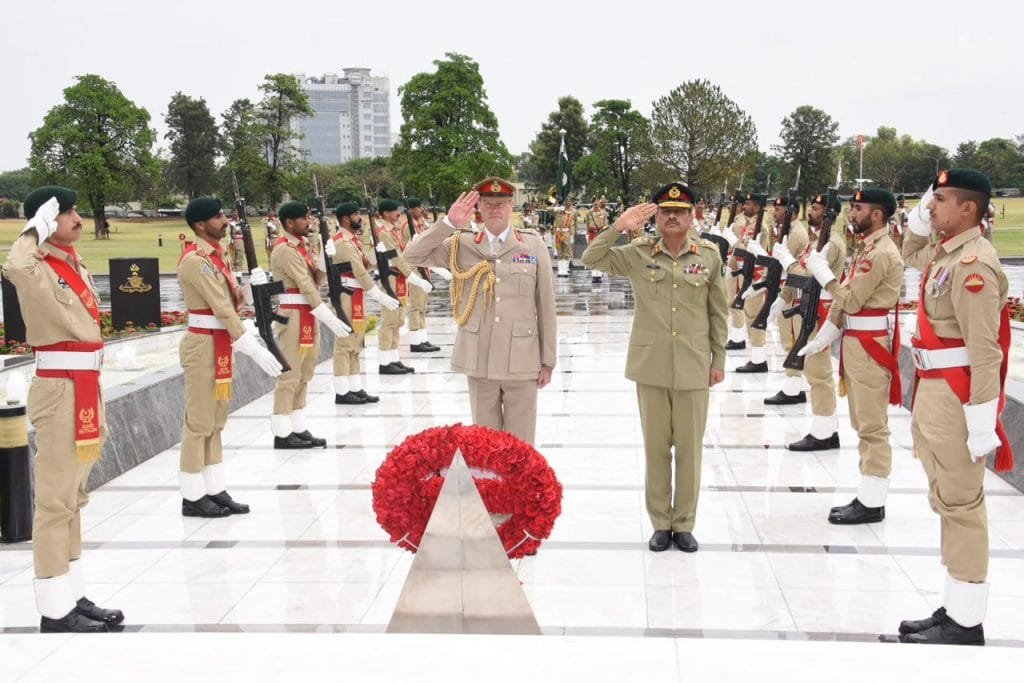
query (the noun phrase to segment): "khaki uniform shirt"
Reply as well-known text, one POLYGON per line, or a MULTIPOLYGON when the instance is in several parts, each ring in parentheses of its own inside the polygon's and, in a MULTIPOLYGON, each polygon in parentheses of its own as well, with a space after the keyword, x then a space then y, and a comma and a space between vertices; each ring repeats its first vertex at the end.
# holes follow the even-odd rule
POLYGON ((864 238, 862 249, 852 262, 846 280, 840 285, 838 279, 829 283, 827 291, 833 295, 834 301, 830 309, 829 321, 842 329, 844 322, 843 314, 857 314, 863 309, 892 309, 898 302, 903 279, 903 261, 891 236, 884 230, 878 230, 864 238))
MULTIPOLYGON (((463 273, 482 261, 488 261, 495 272, 494 297, 484 293, 482 282, 471 316, 458 330, 452 357, 452 369, 468 376, 493 380, 536 380, 542 365, 554 369, 557 359, 557 329, 553 276, 549 253, 541 237, 533 232, 511 230, 497 254, 491 254, 489 239, 484 232, 457 231, 443 218, 407 246, 405 260, 416 267, 449 267, 451 241, 458 239, 457 270, 463 273)), ((460 306, 465 307, 469 299, 472 279, 460 282, 453 279, 451 287, 462 287, 460 306)))
POLYGON ((981 228, 975 227, 943 242, 936 242, 908 231, 904 238, 903 253, 908 265, 922 271, 928 271, 924 289, 923 306, 936 335, 945 338, 963 339, 969 354, 971 373, 970 404, 979 404, 998 398, 1000 393, 1000 368, 1003 354, 998 342, 1001 309, 1005 306, 1008 292, 1008 282, 992 244, 983 238, 981 228), (950 273, 940 286, 937 281, 944 269, 950 273))
POLYGON ((360 237, 350 231, 340 228, 333 237, 336 247, 334 262, 339 265, 348 264, 352 267, 351 274, 346 273, 343 277, 350 277, 358 281, 363 290, 368 290, 374 287, 375 283, 370 273, 376 266, 375 262, 371 262, 366 256, 361 244, 360 237))
MULTIPOLYGON (((408 232, 404 231, 397 226, 384 221, 381 225, 378 235, 380 242, 388 251, 395 250, 397 255, 390 258, 390 264, 392 268, 399 271, 403 276, 407 277, 414 272, 403 255, 406 249, 408 238, 408 232)), ((394 289, 394 283, 392 279, 392 286, 394 289)))
POLYGON ((309 251, 309 239, 297 237, 286 231, 284 236, 288 243, 279 243, 273 250, 270 260, 270 266, 275 278, 284 282, 285 289, 298 289, 300 294, 304 296, 307 304, 312 308, 316 308, 323 303, 319 290, 319 285, 325 281, 325 274, 317 268, 315 277, 311 271, 306 261, 296 247, 303 246, 309 251))
POLYGON ((215 317, 224 325, 233 340, 239 338, 245 331, 237 312, 232 285, 227 281, 211 258, 211 254, 215 251, 215 247, 203 239, 196 239, 197 249, 184 257, 179 263, 177 269, 178 280, 186 307, 191 310, 211 309, 215 317))
POLYGON ((630 278, 636 302, 636 310, 631 333, 625 373, 627 378, 638 383, 680 390, 708 389, 710 369, 725 369, 725 355, 727 303, 719 249, 708 241, 687 240, 679 257, 674 259, 664 248, 662 241, 641 237, 624 246, 613 246, 620 235, 616 229, 606 229, 596 237, 582 256, 585 266, 630 278))

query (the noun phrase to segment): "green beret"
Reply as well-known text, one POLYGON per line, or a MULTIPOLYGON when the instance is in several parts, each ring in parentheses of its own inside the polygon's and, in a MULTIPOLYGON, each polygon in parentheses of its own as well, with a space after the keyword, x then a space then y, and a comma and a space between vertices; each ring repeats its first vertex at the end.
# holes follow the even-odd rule
POLYGON ((305 204, 297 201, 289 201, 278 207, 277 214, 282 223, 289 219, 296 219, 307 216, 309 209, 305 204))
POLYGON ((23 205, 25 217, 30 220, 42 205, 55 196, 58 201, 58 212, 62 213, 71 209, 77 204, 77 195, 75 191, 61 186, 45 186, 32 191, 24 200, 23 205))
POLYGON ((222 211, 222 205, 220 200, 212 197, 204 196, 195 198, 188 203, 185 212, 185 216, 186 220, 190 226, 195 223, 204 221, 216 216, 222 211))
POLYGON ((945 187, 962 189, 980 193, 991 198, 991 182, 986 175, 976 170, 967 168, 953 168, 939 172, 934 183, 935 188, 945 187))
POLYGON ((746 201, 752 201, 758 203, 762 205, 766 204, 767 198, 765 194, 759 193, 749 193, 745 197, 746 201))
POLYGON ((407 204, 409 209, 416 208, 422 206, 422 200, 417 197, 407 197, 407 204))
POLYGON ((882 207, 888 217, 895 213, 897 206, 895 196, 889 191, 879 188, 869 188, 856 191, 851 200, 852 203, 863 203, 874 204, 882 207))
POLYGON ((339 220, 343 217, 359 213, 360 209, 359 205, 355 202, 343 202, 336 207, 335 215, 339 220))
POLYGON ((382 212, 398 210, 400 206, 398 202, 394 200, 390 199, 381 199, 378 204, 378 209, 382 212))
MULTIPOLYGON (((822 206, 826 206, 826 195, 818 194, 815 197, 811 204, 818 204, 822 206)), ((833 198, 832 206, 826 208, 838 213, 841 209, 841 202, 837 197, 833 198)))

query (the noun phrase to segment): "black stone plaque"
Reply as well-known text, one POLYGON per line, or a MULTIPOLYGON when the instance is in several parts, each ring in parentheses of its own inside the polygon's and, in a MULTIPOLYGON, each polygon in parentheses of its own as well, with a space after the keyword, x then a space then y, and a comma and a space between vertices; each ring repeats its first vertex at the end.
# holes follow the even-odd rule
POLYGON ((159 260, 155 258, 115 258, 109 260, 110 272, 110 296, 112 323, 114 330, 122 330, 128 327, 129 322, 136 328, 144 328, 151 324, 160 326, 159 260))
POLYGON ((26 330, 15 286, 7 278, 0 278, 2 282, 2 296, 4 331, 4 343, 8 344, 15 341, 24 343, 26 339, 26 330))

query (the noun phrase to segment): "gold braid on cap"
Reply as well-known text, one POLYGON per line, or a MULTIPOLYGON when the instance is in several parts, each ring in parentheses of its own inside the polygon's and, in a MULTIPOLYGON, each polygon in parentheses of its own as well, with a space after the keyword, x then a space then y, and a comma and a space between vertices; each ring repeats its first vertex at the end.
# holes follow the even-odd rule
POLYGON ((480 282, 486 276, 482 286, 485 297, 485 308, 494 296, 494 285, 497 278, 488 260, 480 261, 467 271, 458 271, 457 260, 457 255, 460 233, 456 232, 451 241, 449 264, 449 269, 455 281, 450 289, 454 321, 461 327, 467 322, 474 308, 479 292, 480 282), (468 301, 464 310, 459 314, 459 305, 465 281, 473 279, 468 301))

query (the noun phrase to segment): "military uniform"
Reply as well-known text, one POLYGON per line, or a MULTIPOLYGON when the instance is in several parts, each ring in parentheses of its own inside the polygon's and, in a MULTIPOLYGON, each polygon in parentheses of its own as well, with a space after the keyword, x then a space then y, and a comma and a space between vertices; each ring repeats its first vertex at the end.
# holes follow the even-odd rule
MULTIPOLYGON (((430 343, 428 337, 426 315, 429 293, 420 287, 412 286, 409 292, 409 303, 407 321, 409 333, 410 351, 420 353, 431 353, 440 351, 440 347, 430 343)), ((403 216, 401 230, 406 236, 411 234, 415 237, 426 231, 427 225, 424 219, 413 219, 414 223, 412 232, 408 229, 407 224, 403 216)), ((423 269, 423 277, 430 283, 432 275, 437 275, 443 278, 447 275, 447 271, 443 269, 431 270, 423 269)), ((407 204, 411 210, 419 207, 423 204, 420 199, 415 197, 410 197, 407 204)))
MULTIPOLYGON (((588 244, 593 242, 597 235, 608 226, 608 213, 603 205, 595 202, 595 206, 586 214, 586 223, 588 234, 588 244)), ((604 274, 599 270, 591 270, 592 282, 601 282, 604 274)))
MULTIPOLYGON (((995 250, 977 226, 933 242, 931 226, 912 216, 902 251, 909 265, 922 271, 916 334, 912 340, 917 382, 912 413, 913 448, 928 478, 930 507, 941 517, 941 561, 948 571, 942 609, 925 622, 905 622, 899 627, 905 641, 984 644, 982 625, 987 605, 989 541, 984 488, 985 456, 996 449, 996 471, 1012 469, 1012 451, 998 417, 1005 400, 1004 385, 1010 338, 1007 304, 1008 283, 995 250)), ((992 190, 986 176, 972 169, 952 169, 940 172, 933 186, 937 201, 956 202, 954 189, 968 190, 988 198, 992 190)))
MULTIPOLYGON (((665 249, 663 240, 641 237, 624 246, 613 246, 620 235, 617 230, 604 230, 582 255, 585 265, 630 278, 637 304, 627 356, 625 376, 636 383, 646 459, 646 507, 655 531, 685 534, 693 544, 685 549, 696 550, 696 541, 692 538, 700 486, 702 443, 708 411, 710 370, 724 370, 727 306, 719 248, 708 241, 694 241, 688 233, 680 256, 674 257, 665 249)), ((693 198, 685 184, 673 183, 655 192, 654 200, 660 207, 690 208, 693 198)))
MULTIPOLYGON (((531 444, 535 441, 538 378, 543 367, 554 368, 557 360, 556 310, 551 266, 546 246, 537 234, 510 228, 497 237, 485 228, 476 234, 453 228, 445 218, 437 222, 406 249, 405 258, 409 264, 426 267, 448 267, 453 276, 453 313, 459 326, 452 356, 452 371, 467 375, 473 423, 506 431, 531 444), (456 242, 454 263, 452 259, 452 243, 456 242)), ((487 178, 474 188, 484 197, 513 197, 513 185, 501 179, 487 178)))
MULTIPOLYGON (((803 388, 802 371, 785 367, 785 379, 781 390, 775 396, 764 399, 764 403, 770 405, 779 405, 803 403, 807 400, 803 388)), ((808 231, 799 219, 794 217, 791 222, 787 240, 779 247, 786 249, 791 257, 795 258, 797 254, 803 254, 809 245, 808 231)), ((780 315, 778 321, 781 342, 783 349, 787 352, 792 349, 802 325, 802 316, 795 315, 788 319, 780 315)), ((779 295, 784 303, 792 303, 794 299, 794 290, 783 287, 779 295)), ((780 196, 784 206, 786 198, 780 196)))
MULTIPOLYGON (((763 290, 743 301, 743 321, 750 346, 750 358, 747 364, 737 368, 737 372, 767 372, 766 335, 765 330, 754 329, 753 324, 764 305, 765 297, 763 290)), ((756 230, 757 217, 751 217, 746 220, 735 249, 746 249, 756 230)), ((771 249, 771 235, 770 220, 764 218, 758 240, 761 247, 767 252, 771 249)), ((766 200, 762 195, 747 194, 747 201, 759 201, 763 204, 766 200)), ((760 280, 763 275, 763 267, 755 267, 753 282, 760 280)), ((733 256, 737 271, 742 265, 745 257, 733 256)), ((742 286, 742 277, 736 277, 734 286, 737 294, 742 286)), ((738 223, 734 223, 734 235, 738 223)))
MULTIPOLYGON (((400 230, 398 226, 384 220, 378 233, 378 248, 386 252, 394 252, 389 261, 392 273, 388 276, 390 287, 402 304, 398 310, 382 310, 379 334, 379 371, 383 374, 413 373, 414 369, 401 363, 399 353, 399 331, 405 321, 405 313, 409 298, 410 277, 416 274, 403 255, 407 247, 407 234, 400 230)), ((390 200, 381 200, 382 211, 392 211, 390 200)), ((398 205, 394 203, 395 210, 398 205)))
MULTIPOLYGON (((742 309, 733 308, 731 304, 739 294, 742 283, 742 278, 731 274, 739 268, 739 259, 733 253, 735 245, 731 248, 727 267, 726 286, 727 299, 730 305, 728 310, 729 338, 728 346, 730 349, 741 350, 745 348, 747 336, 746 327, 746 320, 742 309)), ((733 223, 723 229, 732 232, 730 242, 737 242, 744 237, 748 228, 753 229, 755 218, 746 216, 741 212, 734 218, 733 223)))
POLYGON ((558 277, 569 278, 571 262, 573 256, 573 247, 575 236, 577 217, 577 212, 570 205, 561 213, 555 216, 554 241, 557 259, 558 277))

